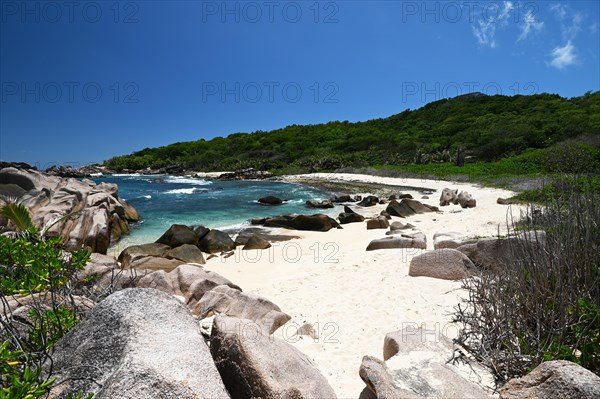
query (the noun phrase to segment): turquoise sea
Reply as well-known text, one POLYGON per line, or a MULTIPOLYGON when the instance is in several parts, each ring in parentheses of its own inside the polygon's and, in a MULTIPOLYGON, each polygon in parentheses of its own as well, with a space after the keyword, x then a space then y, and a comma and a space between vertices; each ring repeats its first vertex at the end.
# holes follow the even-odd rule
POLYGON ((305 202, 310 199, 322 199, 329 198, 330 194, 304 185, 270 181, 223 181, 186 177, 159 175, 114 175, 92 179, 97 182, 116 183, 119 187, 119 195, 136 208, 143 221, 134 225, 130 234, 122 238, 117 244, 120 249, 130 245, 156 241, 172 224, 199 225, 222 229, 249 225, 249 220, 254 217, 262 217, 293 213, 306 214, 321 213, 336 214, 342 211, 340 207, 316 210, 306 207, 305 202), (256 200, 267 195, 273 195, 288 201, 279 206, 267 206, 259 204, 256 200))

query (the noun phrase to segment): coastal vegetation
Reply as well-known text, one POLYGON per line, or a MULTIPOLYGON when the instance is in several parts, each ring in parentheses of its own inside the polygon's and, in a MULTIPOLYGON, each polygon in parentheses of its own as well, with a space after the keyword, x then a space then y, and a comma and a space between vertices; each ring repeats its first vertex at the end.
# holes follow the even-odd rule
POLYGON ((495 270, 483 270, 463 282, 468 295, 457 307, 455 319, 462 327, 456 342, 491 370, 500 384, 514 377, 521 377, 543 362, 553 360, 569 360, 600 375, 600 225, 600 205, 597 194, 586 188, 583 192, 575 193, 567 191, 556 193, 542 205, 530 205, 524 217, 515 219, 512 229, 519 231, 520 239, 508 240, 507 260, 495 270))
MULTIPOLYGON (((0 209, 0 215, 8 218, 17 230, 12 236, 0 234, 0 301, 1 305, 0 320, 0 399, 35 398, 45 397, 55 381, 45 364, 50 361, 53 345, 81 320, 82 314, 74 296, 74 285, 76 273, 84 268, 91 255, 85 250, 67 252, 62 249, 62 243, 60 237, 45 237, 45 230, 35 226, 26 207, 18 203, 6 201, 0 209), (17 310, 10 304, 11 298, 17 298, 27 304, 17 310)), ((81 394, 75 395, 70 394, 69 398, 81 398, 81 394)))
POLYGON ((307 126, 293 125, 268 132, 238 133, 212 139, 177 143, 157 148, 147 148, 129 155, 117 156, 106 161, 105 165, 118 171, 129 170, 156 169, 176 164, 189 170, 205 171, 234 170, 248 168, 284 173, 330 171, 342 169, 355 170, 366 167, 403 173, 431 175, 437 177, 466 176, 479 181, 514 176, 533 176, 541 174, 572 173, 584 174, 597 173, 600 167, 600 92, 588 92, 579 97, 565 98, 550 94, 540 94, 528 96, 489 96, 477 93, 432 102, 417 110, 406 110, 390 117, 360 122, 337 121, 307 126))

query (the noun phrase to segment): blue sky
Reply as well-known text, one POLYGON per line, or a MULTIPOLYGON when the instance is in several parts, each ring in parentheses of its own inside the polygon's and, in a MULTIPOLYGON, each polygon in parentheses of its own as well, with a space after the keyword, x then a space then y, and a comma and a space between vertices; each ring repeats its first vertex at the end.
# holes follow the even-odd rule
POLYGON ((187 1, 101 1, 54 2, 1 0, 0 5, 0 160, 23 161, 45 168, 56 163, 80 166, 148 147, 257 130, 269 130, 293 124, 311 124, 337 120, 359 121, 388 116, 443 98, 475 91, 506 95, 550 92, 569 97, 600 89, 600 1, 541 2, 473 1, 440 2, 406 1, 259 1, 255 2, 187 1))

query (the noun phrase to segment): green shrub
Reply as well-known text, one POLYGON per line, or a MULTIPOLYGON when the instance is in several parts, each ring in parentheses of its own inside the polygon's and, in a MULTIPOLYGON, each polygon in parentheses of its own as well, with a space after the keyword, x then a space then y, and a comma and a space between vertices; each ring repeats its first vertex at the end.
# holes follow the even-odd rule
POLYGON ((5 236, 0 236, 0 295, 6 295, 17 294, 26 295, 39 292, 59 289, 67 284, 76 272, 83 269, 89 260, 90 255, 88 251, 81 250, 70 253, 61 251, 61 239, 56 237, 41 241, 32 241, 26 238, 11 239, 5 236))
MULTIPOLYGON (((84 268, 90 257, 89 252, 84 250, 69 252, 61 250, 62 243, 60 237, 44 238, 44 231, 33 224, 27 208, 13 202, 9 202, 0 207, 0 214, 5 215, 18 230, 14 237, 0 235, 0 305, 3 311, 0 317, 0 399, 33 399, 46 396, 54 381, 47 373, 43 365, 50 355, 54 344, 79 322, 80 316, 72 309, 59 302, 59 298, 72 298, 75 274, 84 268), (15 294, 25 296, 47 292, 46 297, 50 298, 49 303, 34 301, 28 313, 31 326, 23 338, 23 333, 12 324, 12 317, 5 297, 15 294)), ((70 394, 70 398, 81 398, 81 393, 74 396, 70 394)))

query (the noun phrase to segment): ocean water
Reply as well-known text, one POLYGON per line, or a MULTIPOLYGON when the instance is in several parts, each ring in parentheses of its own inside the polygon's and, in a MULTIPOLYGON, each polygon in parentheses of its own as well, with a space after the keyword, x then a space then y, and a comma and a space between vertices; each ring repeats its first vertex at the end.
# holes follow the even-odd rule
POLYGON ((310 199, 324 199, 329 197, 329 193, 302 185, 269 181, 214 181, 196 178, 159 175, 115 175, 92 179, 97 182, 116 183, 119 187, 119 196, 135 207, 143 221, 134 225, 130 233, 122 238, 113 249, 121 249, 129 245, 152 242, 159 238, 172 224, 194 225, 198 224, 221 229, 248 225, 251 218, 293 213, 303 214, 324 213, 333 215, 341 212, 340 208, 324 209, 309 209, 304 203, 310 199), (257 199, 269 195, 273 195, 288 201, 279 206, 269 206, 258 204, 257 199))

